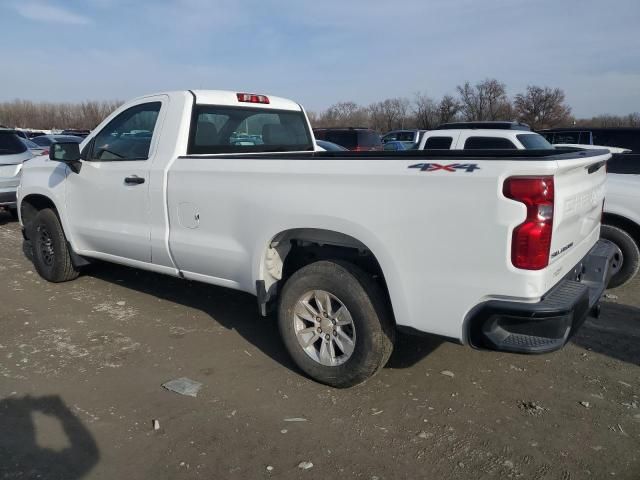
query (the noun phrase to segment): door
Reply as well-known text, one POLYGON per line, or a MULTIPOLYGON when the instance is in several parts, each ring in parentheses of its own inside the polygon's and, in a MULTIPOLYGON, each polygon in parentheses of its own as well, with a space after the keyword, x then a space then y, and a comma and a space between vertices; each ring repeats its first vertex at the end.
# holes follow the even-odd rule
POLYGON ((149 189, 150 169, 156 150, 159 134, 159 118, 164 97, 158 97, 153 102, 148 99, 123 111, 116 116, 83 148, 82 163, 79 173, 68 172, 66 183, 66 208, 76 250, 96 252, 144 262, 151 262, 149 189))

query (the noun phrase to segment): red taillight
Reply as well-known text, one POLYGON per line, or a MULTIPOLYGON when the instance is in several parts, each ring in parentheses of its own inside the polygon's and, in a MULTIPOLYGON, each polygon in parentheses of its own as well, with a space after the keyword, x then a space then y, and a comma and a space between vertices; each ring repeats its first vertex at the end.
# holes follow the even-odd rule
POLYGON ((247 93, 237 93, 237 98, 239 102, 256 103, 265 104, 269 104, 270 102, 268 97, 264 95, 251 94, 247 93))
POLYGON ((527 211, 527 215, 525 221, 513 230, 511 259, 513 265, 517 268, 531 270, 539 270, 545 268, 549 262, 549 258, 553 225, 554 197, 554 186, 553 177, 510 177, 504 182, 503 193, 506 197, 525 204, 527 211))

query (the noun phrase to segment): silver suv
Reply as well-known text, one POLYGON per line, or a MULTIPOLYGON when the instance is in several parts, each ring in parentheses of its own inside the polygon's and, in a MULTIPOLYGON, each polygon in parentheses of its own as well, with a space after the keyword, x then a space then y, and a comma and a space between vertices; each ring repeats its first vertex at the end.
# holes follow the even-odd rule
POLYGON ((0 208, 8 209, 14 218, 17 218, 16 199, 16 191, 20 181, 22 169, 22 165, 24 161, 30 159, 33 155, 23 142, 19 139, 14 130, 6 129, 0 129, 0 208))

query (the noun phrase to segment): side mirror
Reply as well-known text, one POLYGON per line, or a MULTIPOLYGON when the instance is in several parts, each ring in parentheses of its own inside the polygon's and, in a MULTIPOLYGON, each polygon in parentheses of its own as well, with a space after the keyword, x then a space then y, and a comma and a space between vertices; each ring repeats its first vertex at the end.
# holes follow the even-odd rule
POLYGON ((67 163, 72 162, 76 162, 80 160, 80 151, 78 143, 68 142, 70 143, 52 143, 49 150, 49 158, 54 161, 64 162, 67 163))
POLYGON ((80 144, 72 142, 66 143, 51 143, 49 151, 49 156, 50 160, 66 163, 74 173, 79 173, 82 164, 80 161, 81 155, 79 145, 80 144))

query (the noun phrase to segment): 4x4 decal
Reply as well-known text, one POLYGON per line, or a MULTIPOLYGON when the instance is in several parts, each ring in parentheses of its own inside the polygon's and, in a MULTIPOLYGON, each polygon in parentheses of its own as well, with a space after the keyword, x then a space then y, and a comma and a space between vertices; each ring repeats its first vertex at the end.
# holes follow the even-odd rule
POLYGON ((415 168, 420 169, 420 171, 432 172, 434 171, 443 170, 449 172, 454 172, 457 170, 463 170, 467 172, 471 173, 481 168, 476 164, 461 164, 457 163, 444 165, 436 163, 420 163, 418 164, 411 165, 407 168, 415 168))

